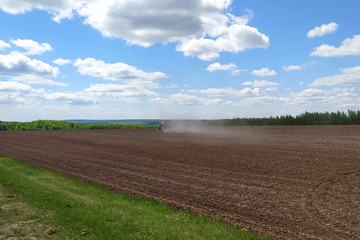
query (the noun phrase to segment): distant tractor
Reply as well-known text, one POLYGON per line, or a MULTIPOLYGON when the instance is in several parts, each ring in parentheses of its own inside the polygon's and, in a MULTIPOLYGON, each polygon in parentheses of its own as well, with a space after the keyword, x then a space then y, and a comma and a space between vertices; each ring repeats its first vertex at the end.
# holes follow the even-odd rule
POLYGON ((169 123, 169 121, 162 121, 158 126, 158 131, 164 131, 167 127, 168 129, 169 123))

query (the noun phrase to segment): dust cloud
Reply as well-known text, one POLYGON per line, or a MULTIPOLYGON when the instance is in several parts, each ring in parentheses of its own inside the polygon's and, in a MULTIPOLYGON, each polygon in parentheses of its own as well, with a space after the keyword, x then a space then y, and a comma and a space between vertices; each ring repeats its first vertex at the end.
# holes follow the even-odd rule
POLYGON ((169 120, 164 122, 165 127, 163 131, 166 133, 180 133, 196 135, 206 135, 206 137, 219 138, 248 138, 253 135, 251 128, 247 126, 236 127, 228 126, 212 126, 205 120, 169 120))

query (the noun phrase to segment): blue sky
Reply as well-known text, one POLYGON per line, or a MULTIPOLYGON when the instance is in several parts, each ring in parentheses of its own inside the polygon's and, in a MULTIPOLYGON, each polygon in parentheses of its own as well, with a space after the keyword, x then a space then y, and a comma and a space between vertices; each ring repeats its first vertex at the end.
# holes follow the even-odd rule
POLYGON ((258 117, 290 114, 294 115, 307 111, 341 111, 360 109, 360 13, 360 2, 356 0, 337 1, 333 0, 279 0, 275 1, 257 0, 203 0, 163 1, 91 0, 87 1, 55 0, 0 0, 0 121, 28 121, 40 119, 165 119, 212 119, 240 117, 258 117))

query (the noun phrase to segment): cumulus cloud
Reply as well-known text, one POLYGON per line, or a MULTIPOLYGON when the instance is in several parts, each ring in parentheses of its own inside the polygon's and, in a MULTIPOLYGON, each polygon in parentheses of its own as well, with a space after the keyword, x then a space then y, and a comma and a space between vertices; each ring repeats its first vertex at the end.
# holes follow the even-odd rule
MULTIPOLYGON (((246 88, 238 90, 231 88, 208 88, 210 89, 196 90, 192 90, 192 92, 197 92, 205 94, 209 97, 221 97, 228 98, 235 97, 241 100, 233 100, 227 101, 225 102, 234 106, 249 106, 253 104, 271 104, 275 103, 286 104, 290 103, 290 98, 286 97, 277 97, 268 95, 263 91, 259 88, 246 88)), ((271 88, 268 88, 264 91, 277 91, 276 86, 271 88)))
POLYGON ((96 104, 100 101, 94 96, 87 94, 83 92, 65 93, 59 92, 55 92, 53 93, 49 93, 43 96, 44 99, 49 100, 54 100, 68 104, 75 105, 87 105, 96 104))
POLYGON ((269 87, 264 90, 268 92, 273 91, 277 91, 278 90, 277 87, 269 87))
POLYGON ((155 43, 163 43, 177 41, 189 36, 201 35, 204 29, 202 18, 211 15, 215 15, 224 8, 227 7, 226 1, 208 1, 190 0, 178 1, 174 0, 166 1, 151 1, 147 0, 127 1, 113 0, 115 1, 93 1, 89 3, 79 11, 80 15, 85 16, 85 23, 90 25, 101 32, 104 36, 121 38, 126 40, 129 44, 135 44, 147 47, 155 43))
POLYGON ((197 56, 200 60, 211 61, 219 57, 221 52, 228 52, 237 53, 243 51, 247 49, 257 48, 261 48, 266 49, 270 44, 269 39, 266 35, 261 33, 255 28, 251 27, 247 25, 239 24, 234 23, 229 26, 225 28, 224 33, 214 39, 212 38, 192 38, 188 40, 184 40, 181 44, 177 46, 176 50, 183 52, 185 56, 197 56))
POLYGON ((101 1, 97 0, 86 1, 56 0, 45 1, 39 0, 20 0, 15 2, 11 0, 0 0, 0 8, 9 13, 16 14, 36 9, 46 10, 53 15, 53 20, 58 21, 64 18, 71 18, 75 12, 84 18, 84 23, 96 29, 105 36, 124 39, 128 43, 148 47, 156 43, 180 42, 176 49, 183 52, 185 56, 196 56, 203 60, 212 60, 218 57, 221 52, 231 52, 236 53, 253 48, 267 48, 269 44, 269 39, 266 35, 261 33, 256 28, 246 25, 253 14, 249 10, 243 17, 235 16, 227 12, 231 4, 231 0, 187 0, 179 1, 175 0, 161 1, 140 0, 136 1, 124 0, 101 1))
POLYGON ((16 82, 9 81, 5 82, 0 81, 0 92, 22 92, 27 93, 25 92, 30 92, 32 91, 32 87, 28 85, 16 82))
POLYGON ((272 76, 277 75, 276 71, 272 70, 271 70, 268 68, 262 68, 258 70, 253 70, 252 73, 253 75, 260 76, 272 76))
POLYGON ((11 81, 7 81, 5 82, 1 81, 0 84, 0 104, 16 104, 30 101, 33 99, 40 98, 45 95, 45 91, 42 89, 34 89, 29 85, 17 82, 11 81))
POLYGON ((339 47, 335 47, 327 44, 323 44, 320 46, 314 49, 314 51, 310 54, 311 56, 330 57, 354 56, 359 56, 360 54, 360 35, 354 35, 353 38, 346 38, 339 47))
POLYGON ((42 100, 57 101, 62 102, 66 104, 79 105, 85 105, 94 104, 98 103, 98 99, 90 94, 83 92, 68 93, 56 92, 50 92, 43 89, 36 89, 29 85, 17 82, 8 81, 6 82, 0 82, 0 103, 5 104, 11 104, 28 103, 34 100, 42 100))
POLYGON ((113 84, 93 84, 83 92, 99 98, 131 102, 138 101, 143 97, 156 97, 159 95, 148 89, 157 88, 158 84, 154 81, 157 79, 166 77, 166 74, 159 72, 146 72, 133 66, 121 62, 113 63, 106 63, 101 60, 97 60, 93 58, 88 58, 84 59, 77 59, 73 65, 78 68, 78 72, 81 74, 100 78, 112 81, 118 81, 121 83, 113 84))
POLYGON ((233 63, 225 64, 221 64, 217 62, 216 63, 210 64, 207 68, 206 70, 210 72, 219 71, 231 71, 231 74, 234 75, 238 75, 240 71, 245 71, 243 70, 237 69, 237 65, 233 63))
POLYGON ((28 55, 40 55, 46 52, 46 51, 50 51, 53 50, 49 43, 45 43, 39 44, 38 42, 28 39, 19 39, 15 40, 11 40, 10 42, 14 45, 21 48, 23 48, 28 51, 21 54, 28 55))
POLYGON ((145 97, 156 97, 159 95, 154 92, 150 90, 143 87, 129 85, 127 84, 94 84, 84 90, 84 92, 101 99, 102 98, 110 100, 117 100, 129 102, 136 102, 140 101, 140 98, 145 97))
MULTIPOLYGON (((46 43, 40 44, 34 41, 27 39, 24 40, 20 39, 9 41, 15 46, 23 48, 28 51, 23 53, 17 51, 13 51, 9 54, 5 55, 0 55, 0 76, 4 76, 8 77, 13 81, 18 81, 30 84, 54 85, 63 86, 67 86, 67 84, 51 80, 51 78, 56 78, 60 74, 59 69, 39 60, 35 59, 31 59, 28 55, 32 55, 41 54, 52 49, 50 45, 46 43)), ((6 47, 11 47, 11 45, 7 43, 6 47)))
MULTIPOLYGON (((224 103, 231 104, 234 106, 249 106, 253 104, 258 104, 281 103, 288 103, 290 102, 289 98, 277 97, 269 96, 263 91, 259 88, 246 88, 238 90, 231 88, 208 88, 210 89, 197 90, 193 90, 190 92, 197 92, 203 94, 205 94, 209 97, 220 97, 229 98, 233 97, 241 99, 240 101, 230 100, 224 103)), ((275 91, 275 89, 269 89, 266 91, 275 91)))
POLYGON ((70 105, 91 105, 98 104, 101 99, 131 102, 138 102, 141 97, 158 97, 156 93, 144 88, 137 88, 129 85, 111 84, 94 84, 82 91, 76 92, 53 92, 42 89, 36 89, 31 86, 30 85, 13 81, 6 82, 0 82, 0 104, 17 104, 26 102, 27 103, 36 100, 54 101, 70 105))
POLYGON ((38 9, 47 11, 53 15, 53 20, 59 23, 61 19, 67 18, 69 19, 73 17, 73 10, 75 10, 82 6, 86 2, 80 0, 76 1, 68 0, 49 0, 45 1, 41 0, 19 0, 15 1, 11 0, 0 0, 0 8, 4 11, 11 14, 20 14, 24 13, 33 9, 38 9))
POLYGON ((350 106, 351 104, 358 103, 360 99, 358 98, 354 88, 335 88, 330 90, 326 90, 310 88, 298 93, 291 93, 290 95, 292 104, 301 105, 325 104, 330 104, 336 106, 341 106, 341 108, 346 105, 346 106, 350 106))
POLYGON ((73 65, 78 68, 78 72, 83 75, 91 76, 113 81, 124 81, 130 84, 140 84, 149 88, 158 86, 153 81, 157 79, 166 77, 166 74, 159 72, 146 72, 135 67, 121 62, 113 63, 106 63, 101 60, 97 60, 93 58, 88 58, 84 59, 77 59, 73 65))
POLYGON ((308 32, 307 35, 308 38, 313 38, 322 36, 326 34, 333 33, 336 31, 339 25, 337 23, 333 22, 332 22, 328 24, 322 24, 319 28, 318 26, 308 32))
POLYGON ((290 65, 288 66, 284 66, 282 67, 284 71, 291 71, 298 70, 302 70, 302 67, 299 65, 290 65))
POLYGON ((13 81, 17 81, 33 85, 35 84, 46 85, 66 86, 68 86, 68 84, 60 82, 55 81, 50 79, 39 76, 33 75, 18 75, 20 76, 15 76, 11 77, 12 82, 13 81))
POLYGON ((278 86, 279 84, 280 83, 264 80, 257 80, 253 81, 250 81, 242 83, 242 85, 252 86, 257 88, 261 87, 265 87, 278 86))
POLYGON ((326 86, 345 85, 356 84, 360 84, 360 66, 356 66, 358 67, 346 68, 345 68, 341 70, 342 74, 338 75, 331 76, 319 78, 313 81, 313 83, 309 85, 313 87, 326 86))
POLYGON ((69 59, 65 59, 59 58, 53 61, 53 62, 58 65, 62 66, 63 65, 71 64, 73 62, 69 59))
POLYGON ((2 40, 0 40, 0 50, 7 48, 11 47, 10 46, 10 44, 5 42, 2 40))
POLYGON ((22 76, 37 76, 47 78, 56 78, 59 74, 59 69, 41 61, 36 59, 31 59, 27 56, 20 53, 12 53, 5 55, 0 55, 0 75, 5 76, 15 77, 22 76))
POLYGON ((263 96, 266 94, 258 88, 250 89, 252 88, 245 88, 240 90, 236 90, 232 88, 210 88, 208 89, 202 90, 198 90, 199 93, 206 94, 206 95, 211 97, 222 96, 243 97, 254 97, 263 96))
POLYGON ((189 106, 196 105, 217 105, 221 103, 223 101, 220 99, 214 99, 202 98, 192 95, 180 93, 176 93, 178 94, 173 94, 167 97, 168 98, 163 98, 159 97, 151 99, 151 101, 156 102, 157 102, 168 105, 168 104, 172 104, 189 105, 189 106))
POLYGON ((286 97, 278 97, 266 95, 257 97, 249 98, 245 98, 241 101, 240 102, 236 102, 232 105, 237 106, 247 107, 256 104, 264 105, 273 104, 288 104, 291 102, 290 98, 286 97))

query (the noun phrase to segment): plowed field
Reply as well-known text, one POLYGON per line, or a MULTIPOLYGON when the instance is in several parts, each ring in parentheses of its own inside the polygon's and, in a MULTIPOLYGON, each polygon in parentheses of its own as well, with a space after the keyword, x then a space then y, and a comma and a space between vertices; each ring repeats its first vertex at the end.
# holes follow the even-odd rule
POLYGON ((259 127, 237 127, 219 128, 215 127, 193 132, 158 132, 153 129, 121 130, 49 131, 25 132, 0 132, 0 154, 11 157, 91 183, 99 184, 116 191, 151 198, 170 205, 225 221, 259 234, 263 233, 274 239, 360 239, 360 126, 263 126, 259 127))

